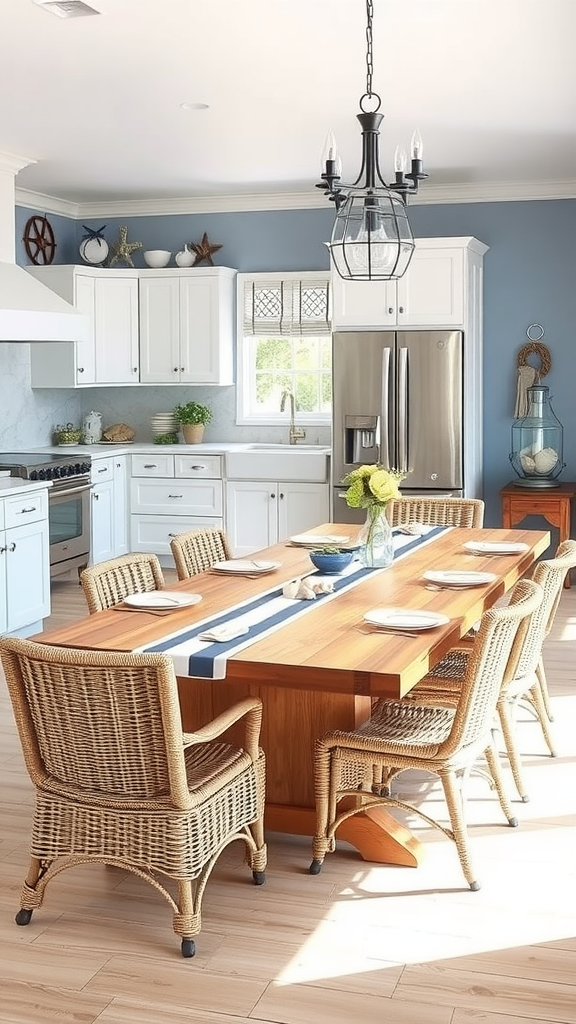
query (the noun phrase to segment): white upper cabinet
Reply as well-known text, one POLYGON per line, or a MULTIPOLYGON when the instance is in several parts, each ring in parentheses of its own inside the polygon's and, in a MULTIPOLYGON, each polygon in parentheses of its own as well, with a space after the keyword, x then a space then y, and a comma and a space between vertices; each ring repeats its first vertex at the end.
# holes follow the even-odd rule
POLYGON ((67 265, 27 268, 29 272, 88 316, 91 325, 88 340, 80 343, 58 342, 31 345, 31 387, 73 387, 100 384, 125 384, 139 382, 138 319, 138 281, 137 272, 67 265))
POLYGON ((334 329, 372 329, 402 327, 464 327, 468 314, 467 306, 472 268, 480 263, 487 246, 472 237, 460 238, 437 238, 417 239, 415 251, 406 274, 397 281, 379 282, 344 281, 334 269, 332 275, 332 321, 334 329))
POLYGON ((182 270, 140 271, 140 328, 141 382, 150 383, 233 384, 233 357, 234 285, 236 271, 221 267, 182 270))

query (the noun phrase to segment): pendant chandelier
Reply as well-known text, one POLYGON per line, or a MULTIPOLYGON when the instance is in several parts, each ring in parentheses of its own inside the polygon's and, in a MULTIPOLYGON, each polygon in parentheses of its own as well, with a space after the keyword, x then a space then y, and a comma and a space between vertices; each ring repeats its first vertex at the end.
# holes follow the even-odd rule
POLYGON ((334 264, 341 277, 348 280, 376 281, 400 278, 408 268, 414 249, 414 241, 406 210, 408 195, 417 193, 420 181, 427 177, 422 168, 422 141, 417 130, 413 133, 411 144, 411 170, 406 172, 406 156, 403 149, 397 147, 395 155, 395 180, 388 184, 383 180, 378 161, 379 127, 384 116, 378 112, 381 104, 381 97, 372 91, 372 36, 373 0, 366 0, 367 21, 366 38, 367 42, 366 63, 367 68, 366 89, 359 102, 360 112, 357 117, 362 129, 362 163, 359 175, 354 184, 348 185, 340 182, 341 164, 333 134, 329 133, 324 150, 322 180, 318 185, 335 205, 337 211, 329 247, 334 264))

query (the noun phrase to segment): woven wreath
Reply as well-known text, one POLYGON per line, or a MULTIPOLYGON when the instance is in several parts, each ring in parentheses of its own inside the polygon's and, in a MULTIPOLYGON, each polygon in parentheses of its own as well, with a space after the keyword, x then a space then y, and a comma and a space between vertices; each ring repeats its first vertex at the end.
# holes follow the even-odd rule
POLYGON ((537 356, 540 361, 540 365, 532 368, 536 370, 538 380, 546 376, 550 371, 552 363, 550 351, 546 345, 537 341, 532 341, 522 347, 518 353, 517 362, 517 367, 528 366, 533 366, 528 361, 528 357, 532 355, 537 356))

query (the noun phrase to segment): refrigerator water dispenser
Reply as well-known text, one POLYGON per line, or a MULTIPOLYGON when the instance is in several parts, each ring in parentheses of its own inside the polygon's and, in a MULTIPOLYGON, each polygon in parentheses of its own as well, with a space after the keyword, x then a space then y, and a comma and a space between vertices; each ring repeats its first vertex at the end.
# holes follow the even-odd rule
POLYGON ((347 465, 373 464, 379 461, 379 417, 362 415, 354 416, 346 415, 344 426, 344 449, 345 453, 344 460, 347 465))

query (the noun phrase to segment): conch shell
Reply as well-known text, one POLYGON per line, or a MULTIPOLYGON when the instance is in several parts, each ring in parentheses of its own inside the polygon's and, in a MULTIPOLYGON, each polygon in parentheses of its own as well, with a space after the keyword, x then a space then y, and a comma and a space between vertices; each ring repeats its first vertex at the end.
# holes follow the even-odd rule
POLYGON ((283 588, 283 596, 290 599, 295 599, 314 600, 318 594, 331 593, 334 591, 334 583, 327 581, 313 583, 308 579, 303 579, 297 578, 286 583, 283 588))

